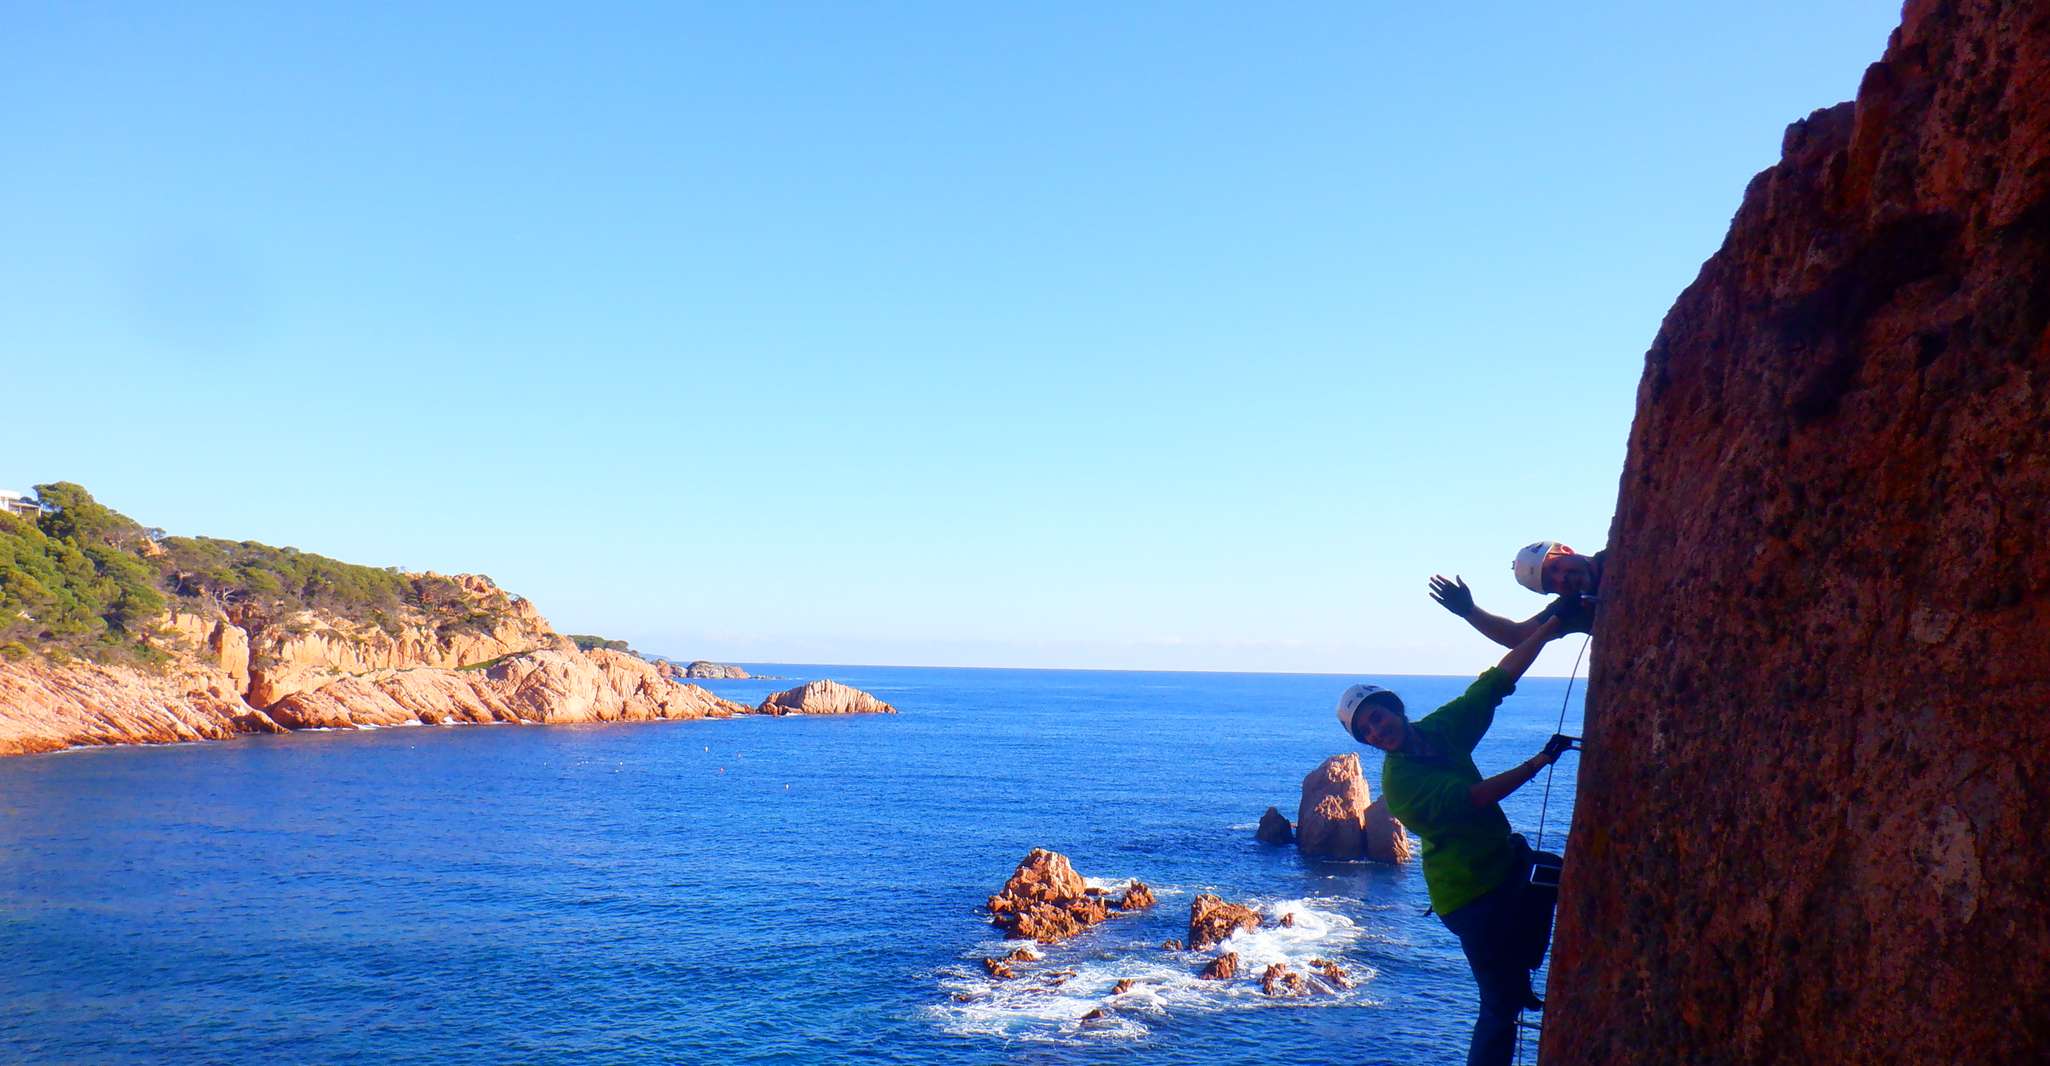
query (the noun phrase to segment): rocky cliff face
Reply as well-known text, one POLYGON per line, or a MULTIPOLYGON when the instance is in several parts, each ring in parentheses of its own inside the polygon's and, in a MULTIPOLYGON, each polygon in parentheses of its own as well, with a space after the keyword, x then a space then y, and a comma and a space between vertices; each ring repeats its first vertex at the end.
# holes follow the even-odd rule
POLYGON ((1647 358, 1614 527, 1591 675, 1588 732, 1544 1022, 1543 1057, 1550 1062, 2036 1062, 2050 1058, 2050 858, 2042 840, 2050 806, 2050 366, 2050 4, 1915 1, 1853 102, 1818 112, 1788 129, 1782 161, 1752 181, 1725 243, 1670 312, 1647 358))
POLYGON ((80 663, 60 665, 40 660, 0 663, 0 755, 24 754, 92 744, 163 743, 227 738, 246 733, 280 731, 275 721, 243 701, 237 683, 225 672, 197 662, 182 662, 158 673, 80 663))
POLYGON ((750 707, 719 698, 697 687, 662 680, 653 665, 623 653, 600 650, 585 653, 548 649, 510 657, 480 670, 413 669, 380 671, 340 680, 286 697, 270 707, 269 716, 286 728, 347 728, 394 725, 507 722, 554 723, 604 721, 682 720, 752 714, 750 707))

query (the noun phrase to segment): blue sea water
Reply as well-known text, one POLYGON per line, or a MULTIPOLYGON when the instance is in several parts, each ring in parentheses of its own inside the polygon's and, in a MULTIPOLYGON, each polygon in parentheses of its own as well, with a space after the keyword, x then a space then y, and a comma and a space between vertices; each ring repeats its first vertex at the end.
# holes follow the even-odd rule
MULTIPOLYGON (((413 728, 246 738, 224 743, 86 750, 0 761, 0 1060, 37 1062, 495 1062, 1436 1063, 1462 1060, 1475 995, 1456 943, 1426 908, 1420 868, 1315 861, 1253 841, 1252 826, 1269 804, 1293 817, 1301 778, 1326 756, 1353 749, 1329 709, 1344 684, 1367 679, 1398 689, 1417 714, 1459 694, 1466 678, 768 666, 785 677, 831 677, 893 701, 901 715, 578 726, 413 728), (978 960, 1008 949, 976 911, 1032 847, 1056 848, 1099 883, 1146 880, 1161 904, 1057 946, 1010 982, 989 982, 978 960), (1238 937, 1250 975, 1225 985, 1192 979, 1207 956, 1161 951, 1161 941, 1184 936, 1190 898, 1207 890, 1298 921, 1238 937), (1347 993, 1281 1001, 1260 995, 1257 974, 1268 961, 1337 960, 1361 982, 1347 993), (1139 978, 1142 991, 1111 999, 1112 984, 1139 978), (1081 1015, 1107 1004, 1109 1021, 1083 1025, 1081 1015)), ((1476 759, 1490 773, 1537 751, 1557 723, 1567 682, 1530 678, 1506 701, 1476 759)), ((1548 839, 1556 850, 1571 813, 1576 756, 1566 757, 1549 794, 1548 839)), ((1544 776, 1505 803, 1512 824, 1535 836, 1544 776)), ((733 699, 755 701, 783 682, 706 682, 733 699)), ((1567 706, 1567 732, 1579 732, 1579 688, 1567 706)), ((1379 757, 1362 759, 1378 795, 1379 757)))

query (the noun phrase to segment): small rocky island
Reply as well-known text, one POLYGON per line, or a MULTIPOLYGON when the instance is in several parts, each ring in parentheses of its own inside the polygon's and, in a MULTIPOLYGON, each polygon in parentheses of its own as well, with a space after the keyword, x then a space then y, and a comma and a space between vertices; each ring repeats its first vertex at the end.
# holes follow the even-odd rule
POLYGON ((777 680, 778 678, 766 675, 754 675, 740 666, 697 659, 681 666, 672 660, 662 659, 656 663, 666 677, 673 679, 708 680, 777 680))

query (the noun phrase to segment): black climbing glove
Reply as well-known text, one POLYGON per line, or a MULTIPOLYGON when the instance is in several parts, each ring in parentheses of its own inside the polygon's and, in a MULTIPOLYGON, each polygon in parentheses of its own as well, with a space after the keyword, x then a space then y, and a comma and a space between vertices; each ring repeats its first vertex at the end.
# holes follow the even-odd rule
POLYGON ((1567 632, 1590 633, 1593 623, 1594 602, 1579 595, 1567 596, 1562 595, 1556 601, 1550 612, 1552 617, 1557 618, 1561 623, 1560 631, 1562 635, 1567 632))
POLYGON ((1476 609, 1470 590, 1458 576, 1452 582, 1438 575, 1430 580, 1430 595, 1433 600, 1455 615, 1465 618, 1476 609))
POLYGON ((1562 734, 1554 734, 1547 743, 1541 753, 1547 765, 1554 764, 1562 754, 1570 750, 1574 750, 1578 742, 1577 738, 1562 734))

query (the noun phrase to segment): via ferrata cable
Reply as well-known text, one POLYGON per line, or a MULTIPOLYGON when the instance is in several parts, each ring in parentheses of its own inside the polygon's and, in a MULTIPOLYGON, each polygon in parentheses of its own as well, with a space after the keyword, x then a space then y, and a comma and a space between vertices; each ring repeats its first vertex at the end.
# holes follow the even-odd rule
MULTIPOLYGON (((1570 702, 1573 685, 1591 639, 1591 633, 1577 655, 1562 702, 1558 723, 1554 734, 1562 734, 1566 715, 1570 702)), ((1542 852, 1553 775, 1556 771, 1556 759, 1547 768, 1547 778, 1541 810, 1536 849, 1542 852)), ((1519 1009, 1517 1022, 1516 1063, 1523 1063, 1523 1029, 1541 1030, 1541 1025, 1522 1021, 1522 1009, 1519 1009)))
MULTIPOLYGON (((1591 638, 1591 634, 1584 641, 1575 661, 1562 702, 1558 723, 1554 734, 1563 734, 1564 721, 1570 702, 1573 685, 1591 638)), ((1549 797, 1556 768, 1556 759, 1547 768, 1547 779, 1541 808, 1540 823, 1538 828, 1536 850, 1543 850, 1546 822, 1548 813, 1549 797)))

